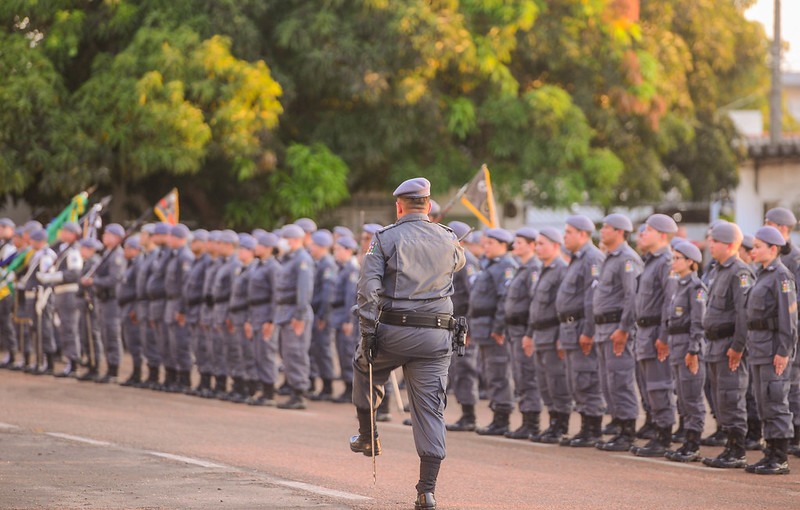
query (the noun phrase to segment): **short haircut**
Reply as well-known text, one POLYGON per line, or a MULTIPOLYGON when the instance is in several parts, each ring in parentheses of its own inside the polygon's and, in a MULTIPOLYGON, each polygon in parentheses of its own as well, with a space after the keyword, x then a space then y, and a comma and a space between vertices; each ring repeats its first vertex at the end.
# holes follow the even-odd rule
POLYGON ((430 197, 424 197, 412 198, 404 196, 401 196, 396 199, 403 205, 404 209, 408 211, 416 211, 427 212, 429 208, 430 204, 430 197))

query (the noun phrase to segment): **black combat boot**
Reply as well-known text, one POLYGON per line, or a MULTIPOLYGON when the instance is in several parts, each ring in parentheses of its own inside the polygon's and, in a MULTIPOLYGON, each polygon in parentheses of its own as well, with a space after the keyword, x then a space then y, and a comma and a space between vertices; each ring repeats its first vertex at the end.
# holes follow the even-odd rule
POLYGON ((641 439, 652 439, 656 437, 657 433, 656 426, 652 420, 652 416, 650 412, 647 412, 645 422, 641 428, 636 432, 635 437, 641 439))
POLYGON ((796 456, 800 458, 800 426, 796 425, 794 427, 794 434, 793 439, 791 439, 789 444, 788 453, 796 456))
POLYGON ((727 435, 720 425, 718 424, 715 432, 708 436, 704 438, 702 438, 700 444, 704 446, 722 446, 726 445, 727 441, 727 435))
POLYGON ((353 386, 352 382, 346 382, 344 391, 339 395, 333 399, 333 402, 339 404, 352 404, 352 392, 353 386))
POLYGON ((562 439, 561 428, 561 413, 554 411, 549 411, 548 428, 538 434, 530 436, 530 441, 540 443, 556 444, 562 439))
POLYGON ((140 387, 147 389, 155 390, 159 384, 159 373, 160 367, 157 365, 148 365, 148 378, 140 387))
POLYGON ((621 452, 622 451, 629 451, 634 444, 636 431, 635 428, 635 419, 630 419, 626 420, 620 420, 621 429, 620 433, 606 442, 601 441, 596 444, 596 448, 605 451, 621 452))
POLYGON ((83 374, 77 377, 77 381, 86 382, 95 381, 99 378, 99 374, 98 367, 94 365, 88 365, 88 370, 83 374))
POLYGON ((616 418, 612 417, 611 421, 602 429, 602 435, 608 435, 613 436, 617 435, 621 432, 621 428, 620 421, 616 418))
POLYGON ((262 391, 259 397, 248 403, 251 405, 262 406, 266 406, 271 407, 276 405, 274 398, 274 394, 275 392, 273 384, 264 383, 262 386, 262 391))
POLYGON ((758 419, 748 419, 747 421, 748 429, 745 438, 745 449, 749 451, 760 451, 764 446, 762 430, 762 422, 758 419))
POLYGON ((193 396, 200 396, 206 391, 210 391, 211 379, 211 374, 205 373, 200 373, 200 380, 195 388, 186 393, 193 396))
POLYGON ((39 368, 40 373, 43 375, 53 375, 54 373, 55 357, 55 353, 45 353, 45 366, 39 368))
POLYGON ((4 361, 0 364, 0 369, 9 369, 13 367, 14 366, 15 358, 15 354, 13 350, 10 350, 7 355, 7 356, 4 361))
POLYGON ((417 498, 415 502, 415 510, 436 510, 436 503, 434 495, 436 483, 441 463, 441 459, 425 456, 420 457, 420 476, 418 484, 416 486, 417 494, 417 498))
POLYGON ((298 410, 302 410, 306 409, 306 402, 304 396, 304 392, 301 390, 294 390, 292 396, 288 400, 278 404, 277 408, 281 409, 298 410))
POLYGON ((745 470, 751 473, 768 475, 787 474, 790 472, 788 461, 788 453, 789 439, 782 438, 780 439, 771 439, 767 440, 767 447, 764 451, 765 455, 763 459, 755 464, 746 466, 745 470))
POLYGON ((663 457, 670 447, 671 445, 672 431, 672 427, 656 427, 656 437, 652 439, 642 447, 632 446, 630 451, 635 455, 639 457, 663 457))
POLYGON ((127 387, 136 386, 141 383, 141 365, 133 365, 133 371, 130 377, 120 385, 127 387))
POLYGON ((285 382, 277 389, 277 394, 281 396, 287 396, 292 394, 292 388, 287 384, 289 383, 285 382))
POLYGON ((509 431, 509 426, 510 412, 503 412, 495 411, 494 413, 492 422, 487 426, 476 429, 476 431, 479 435, 496 436, 501 436, 509 431))
POLYGON ((77 376, 78 361, 75 359, 69 359, 63 371, 55 374, 55 377, 60 378, 76 378, 77 376))
POLYGON ((323 379, 322 382, 323 382, 322 387, 320 391, 316 393, 311 393, 308 398, 313 401, 329 401, 333 400, 332 380, 328 379, 323 379))
POLYGON ((602 440, 602 416, 590 416, 586 415, 581 417, 586 421, 582 422, 581 432, 568 442, 570 447, 594 447, 598 442, 602 440))
POLYGON ((95 382, 101 384, 116 383, 118 376, 118 365, 108 365, 107 372, 103 377, 99 377, 95 379, 95 382))
POLYGON ((357 408, 357 416, 359 424, 358 433, 350 438, 350 450, 356 453, 361 453, 369 457, 373 457, 372 448, 372 434, 374 425, 374 433, 375 443, 374 456, 380 455, 382 451, 378 434, 377 427, 371 420, 371 414, 369 410, 357 408))
POLYGON ((686 433, 684 425, 684 417, 679 415, 679 424, 678 429, 672 434, 671 443, 684 443, 686 439, 686 433))
POLYGON ((245 403, 247 398, 246 392, 248 391, 246 386, 246 382, 243 378, 239 377, 235 377, 234 382, 231 393, 229 393, 227 400, 234 403, 245 403))
POLYGON ((700 432, 695 430, 686 429, 685 433, 686 437, 685 441, 681 447, 674 451, 667 451, 664 455, 667 459, 678 462, 687 462, 700 461, 702 458, 699 453, 700 432))
POLYGON ((728 431, 728 438, 725 449, 715 458, 707 458, 703 459, 703 463, 709 467, 730 469, 731 468, 744 468, 746 465, 746 451, 744 447, 744 433, 737 431, 728 431))
POLYGON ((470 405, 462 404, 462 414, 458 421, 452 424, 446 424, 446 431, 476 431, 476 418, 474 405, 470 405))
POLYGON ((513 431, 507 431, 504 436, 511 439, 530 439, 531 437, 540 435, 540 412, 526 412, 521 414, 523 419, 521 426, 517 429, 513 431))
POLYGON ((209 398, 216 398, 220 399, 227 393, 228 381, 228 377, 225 375, 215 375, 215 384, 213 392, 209 398))

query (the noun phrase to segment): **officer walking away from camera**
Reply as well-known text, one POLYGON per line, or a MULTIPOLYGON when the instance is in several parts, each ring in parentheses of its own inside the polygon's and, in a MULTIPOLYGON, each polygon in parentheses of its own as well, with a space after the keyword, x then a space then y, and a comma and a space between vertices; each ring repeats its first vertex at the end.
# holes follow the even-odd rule
POLYGON ((453 274, 464 266, 466 259, 455 235, 448 227, 430 222, 427 216, 430 210, 430 182, 422 177, 403 182, 395 191, 397 222, 377 232, 364 256, 358 286, 358 304, 362 339, 355 353, 353 401, 356 407, 360 433, 351 438, 350 445, 352 451, 370 456, 380 454, 380 442, 375 438, 374 451, 371 435, 375 421, 370 409, 384 397, 383 388, 393 369, 402 365, 409 395, 414 440, 420 460, 420 473, 415 510, 430 510, 436 508, 434 493, 441 462, 445 455, 445 426, 443 414, 446 403, 446 385, 454 332, 457 322, 452 315, 453 274))

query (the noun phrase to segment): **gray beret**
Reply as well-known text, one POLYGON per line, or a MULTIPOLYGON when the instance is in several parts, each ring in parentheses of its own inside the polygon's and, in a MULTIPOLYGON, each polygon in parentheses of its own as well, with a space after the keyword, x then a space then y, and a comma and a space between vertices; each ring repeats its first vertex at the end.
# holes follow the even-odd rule
POLYGON ((702 263, 702 254, 699 248, 690 242, 685 239, 681 239, 674 247, 675 251, 679 252, 689 259, 699 264, 702 263))
POLYGON ((769 226, 763 226, 758 229, 755 234, 754 237, 768 244, 778 246, 785 246, 786 242, 782 235, 775 227, 769 226))
POLYGON ((151 223, 149 223, 142 226, 141 231, 148 234, 153 234, 155 231, 155 224, 151 223))
POLYGON ((311 237, 312 242, 317 245, 323 248, 330 248, 333 244, 333 238, 331 234, 326 231, 320 230, 313 233, 311 237))
POLYGON ((29 237, 33 241, 48 241, 48 236, 47 231, 43 228, 39 228, 30 233, 29 237))
POLYGON ((23 227, 16 227, 14 230, 14 234, 15 236, 19 236, 21 237, 24 233, 25 232, 23 227))
POLYGON ((431 183, 425 178, 420 177, 407 180, 400 184, 393 193, 393 196, 398 197, 402 196, 406 198, 421 198, 430 196, 431 183))
POLYGON ((727 244, 733 243, 737 237, 741 237, 741 232, 738 226, 724 220, 720 220, 712 229, 710 234, 713 240, 727 244))
POLYGON ((719 224, 723 222, 725 222, 725 220, 720 219, 716 219, 710 223, 708 230, 709 234, 713 229, 715 227, 719 224))
POLYGON ((351 237, 344 236, 337 239, 336 244, 337 244, 347 249, 354 251, 358 250, 358 243, 351 237))
POLYGON ((526 226, 519 229, 515 232, 515 236, 522 237, 527 239, 531 241, 535 241, 539 234, 539 232, 535 228, 526 226))
POLYGON ((252 234, 255 238, 258 235, 263 234, 268 232, 265 229, 261 228, 256 228, 251 231, 251 236, 252 234))
POLYGON ((678 227, 673 218, 664 214, 653 214, 647 219, 646 224, 659 232, 670 234, 674 234, 678 231, 678 227))
POLYGON ((791 210, 781 207, 776 207, 769 210, 766 214, 766 220, 767 220, 778 225, 794 227, 797 223, 797 219, 791 210))
POLYGON ((628 232, 633 232, 633 226, 631 220, 627 216, 618 213, 614 213, 607 216, 603 219, 603 223, 608 225, 616 229, 621 230, 628 232))
POLYGON ((10 218, 4 217, 5 218, 0 218, 0 226, 7 227, 15 228, 15 224, 10 218))
POLYGON ((563 236, 561 232, 557 229, 552 227, 545 227, 540 230, 540 235, 544 236, 553 242, 559 244, 559 245, 563 244, 563 236))
POLYGON ((469 225, 463 222, 457 221, 453 221, 447 224, 449 228, 451 228, 459 239, 463 238, 471 229, 469 225))
POLYGON ((177 238, 181 239, 185 239, 189 237, 190 233, 189 228, 185 225, 179 223, 171 227, 170 231, 170 235, 177 238))
POLYGON ((370 223, 363 225, 362 230, 363 228, 363 231, 371 235, 373 235, 381 229, 383 228, 383 226, 379 224, 373 223, 370 223))
POLYGON ((35 231, 43 228, 43 225, 39 222, 35 220, 31 220, 31 221, 26 222, 23 227, 23 230, 28 233, 31 233, 35 231))
POLYGON ((744 235, 743 238, 742 242, 742 246, 748 250, 750 250, 753 248, 754 236, 752 235, 744 235))
POLYGON ((671 248, 675 248, 679 243, 686 241, 686 239, 685 238, 677 237, 673 237, 670 241, 670 246, 671 248))
POLYGON ((482 231, 473 231, 473 232, 468 238, 467 242, 470 244, 479 244, 484 234, 482 231))
POLYGON ((111 223, 106 226, 104 232, 120 237, 125 237, 125 229, 119 224, 115 223, 111 223))
POLYGON ((301 228, 306 233, 312 233, 317 231, 317 226, 315 222, 309 218, 300 218, 293 223, 301 228))
POLYGON ((208 239, 209 242, 219 242, 221 238, 221 231, 217 230, 213 230, 209 232, 208 239))
POLYGON ((591 219, 584 215, 574 215, 566 218, 566 223, 576 229, 590 233, 595 231, 595 227, 594 223, 591 219))
POLYGON ((431 199, 430 202, 431 204, 430 215, 438 216, 441 212, 441 206, 435 200, 431 199))
POLYGON ((62 229, 77 235, 81 235, 81 227, 75 222, 68 221, 63 224, 62 229))
POLYGON ((87 248, 97 251, 103 248, 103 246, 101 242, 95 239, 91 238, 84 238, 79 241, 80 247, 87 248))
POLYGON ((259 244, 264 247, 273 248, 278 246, 279 241, 279 237, 272 233, 266 232, 258 233, 254 236, 259 244))
POLYGON ((251 235, 247 233, 241 233, 238 235, 239 241, 239 247, 248 250, 254 250, 257 244, 256 239, 251 235))
POLYGON ((295 224, 285 225, 281 230, 281 237, 288 239, 292 239, 303 238, 305 235, 305 231, 299 226, 295 224))
POLYGON ((165 222, 160 222, 155 225, 154 232, 155 235, 169 235, 171 230, 171 225, 165 222))
POLYGON ((496 239, 498 241, 503 242, 509 244, 513 244, 514 240, 514 235, 510 232, 504 229, 496 228, 492 229, 488 229, 485 231, 485 235, 490 238, 496 239))
POLYGON ((197 241, 204 242, 208 241, 209 236, 209 232, 207 230, 203 229, 197 229, 192 232, 193 240, 197 241))
POLYGON ((339 236, 345 236, 354 237, 352 232, 349 228, 342 226, 335 226, 333 230, 333 234, 339 236))
POLYGON ((239 242, 239 237, 237 233, 229 229, 227 229, 220 232, 218 241, 226 244, 237 245, 239 242))
POLYGON ((141 248, 140 242, 138 236, 131 236, 126 239, 124 245, 127 248, 135 249, 136 250, 140 250, 141 248))

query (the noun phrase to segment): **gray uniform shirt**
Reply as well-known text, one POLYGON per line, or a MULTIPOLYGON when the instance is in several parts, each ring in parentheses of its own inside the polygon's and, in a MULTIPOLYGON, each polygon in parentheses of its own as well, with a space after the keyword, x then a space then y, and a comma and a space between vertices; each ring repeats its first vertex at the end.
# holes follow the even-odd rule
POLYGON ((344 323, 353 323, 353 318, 351 310, 356 304, 358 275, 359 277, 360 267, 356 258, 353 257, 345 263, 341 265, 334 283, 332 302, 331 301, 330 324, 332 328, 340 328, 344 323))
POLYGON ((654 253, 648 253, 644 259, 644 267, 641 273, 637 278, 637 288, 634 300, 636 320, 653 320, 656 324, 647 326, 641 325, 637 330, 635 342, 635 348, 638 359, 653 359, 657 357, 655 342, 657 338, 666 344, 668 336, 665 321, 668 316, 668 304, 667 293, 671 285, 671 267, 672 255, 670 249, 667 245, 654 253))
MULTIPOLYGON (((621 312, 621 319, 619 325, 619 329, 625 332, 630 332, 634 324, 634 297, 636 285, 636 278, 642 271, 642 261, 638 254, 629 246, 627 242, 623 242, 620 246, 608 254, 600 269, 600 273, 593 297, 593 313, 594 317, 615 312, 621 312)), ((599 338, 595 341, 604 341, 608 338, 599 338)))
POLYGON ((316 320, 329 320, 332 296, 338 270, 336 262, 332 255, 326 254, 315 263, 314 288, 314 292, 311 301, 312 309, 316 320))
POLYGON ((177 313, 186 314, 187 305, 186 296, 184 292, 184 283, 191 269, 194 259, 194 255, 188 245, 176 250, 172 250, 172 254, 167 264, 165 275, 165 291, 168 298, 165 315, 167 322, 173 322, 177 313))
POLYGON ((276 275, 279 268, 279 264, 273 256, 266 260, 257 260, 253 262, 252 274, 248 282, 248 291, 249 319, 254 326, 256 326, 266 323, 270 323, 274 321, 274 297, 273 297, 276 275))
POLYGON ((191 324, 196 324, 200 318, 200 312, 205 302, 204 290, 205 278, 206 272, 211 263, 211 258, 209 254, 204 254, 198 258, 195 258, 187 275, 185 276, 182 290, 185 306, 185 310, 187 322, 191 324))
MULTIPOLYGON (((311 303, 314 288, 314 263, 312 258, 306 250, 302 248, 285 255, 276 275, 274 296, 275 300, 275 324, 281 325, 289 323, 293 319, 301 321, 307 321, 314 318, 311 303)), ((312 327, 309 323, 305 327, 312 327)))
POLYGON ((200 310, 200 323, 205 326, 210 326, 214 323, 213 312, 214 301, 213 290, 214 283, 217 273, 224 263, 224 259, 218 256, 209 261, 204 277, 203 290, 204 301, 200 310))
POLYGON ((532 294, 534 285, 538 280, 541 268, 541 264, 536 257, 531 257, 527 262, 519 267, 514 277, 508 286, 503 305, 506 323, 510 325, 528 325, 532 294))
POLYGON ((214 279, 211 290, 211 294, 213 297, 213 325, 222 326, 228 318, 228 314, 230 302, 234 275, 241 265, 235 253, 223 259, 221 265, 214 275, 214 279))
POLYGON ((572 349, 578 348, 579 335, 594 336, 593 307, 594 286, 600 273, 600 268, 605 258, 602 252, 590 242, 586 244, 573 254, 565 272, 556 296, 556 310, 559 315, 574 315, 579 312, 583 313, 584 318, 577 334, 568 334, 574 323, 564 323, 565 335, 561 335, 562 347, 572 349))
POLYGON ((142 255, 140 254, 128 261, 126 269, 123 275, 123 279, 118 284, 116 290, 117 299, 120 306, 123 317, 127 315, 135 305, 137 294, 136 285, 138 272, 141 264, 142 255))
POLYGON ((122 247, 117 245, 112 251, 110 255, 99 263, 100 264, 93 277, 93 285, 97 298, 104 301, 115 298, 117 286, 121 283, 124 278, 127 266, 122 247))
POLYGON ((709 288, 709 298, 703 322, 703 326, 706 331, 723 327, 734 326, 734 336, 710 341, 707 362, 719 362, 727 359, 727 351, 730 346, 737 352, 743 352, 746 343, 747 329, 747 318, 745 310, 745 299, 746 293, 753 285, 753 276, 751 269, 736 254, 717 266, 713 273, 709 288))
POLYGON ((148 309, 148 318, 152 321, 156 320, 160 321, 164 320, 166 309, 165 305, 166 295, 166 278, 165 278, 167 266, 171 257, 171 250, 163 246, 155 250, 150 261, 146 287, 149 302, 148 309))
POLYGON ((249 281, 256 263, 255 259, 249 265, 240 265, 235 271, 232 286, 229 313, 232 321, 235 326, 241 326, 247 321, 249 306, 248 295, 249 285, 249 281))
POLYGON ((706 343, 702 323, 706 308, 707 298, 707 288, 695 272, 684 277, 679 278, 672 287, 674 293, 670 296, 666 324, 667 329, 676 328, 686 329, 686 332, 674 333, 668 333, 669 355, 671 364, 683 364, 687 353, 697 354, 704 358, 706 343))
POLYGON ((557 257, 550 265, 542 267, 531 291, 532 296, 530 303, 529 319, 527 335, 533 339, 537 349, 556 349, 556 343, 559 338, 559 327, 556 309, 556 301, 560 285, 564 278, 567 268, 567 264, 561 257, 557 257), (542 327, 549 322, 552 326, 542 327))
POLYGON ((147 283, 150 271, 150 267, 158 252, 154 249, 148 252, 142 252, 137 258, 138 267, 136 277, 137 306, 136 307, 137 319, 140 321, 147 321, 149 309, 148 304, 147 283))
POLYGON ((470 293, 469 324, 471 338, 479 344, 494 343, 491 333, 502 334, 506 326, 505 317, 505 299, 508 289, 518 268, 518 262, 508 253, 499 257, 488 260, 485 268, 478 273, 470 293))
POLYGON ((775 355, 794 357, 797 339, 797 303, 794 276, 778 257, 768 266, 759 268, 755 283, 748 293, 746 306, 748 325, 752 325, 754 321, 761 322, 757 328, 748 330, 746 344, 749 363, 754 364, 772 364, 775 355))

